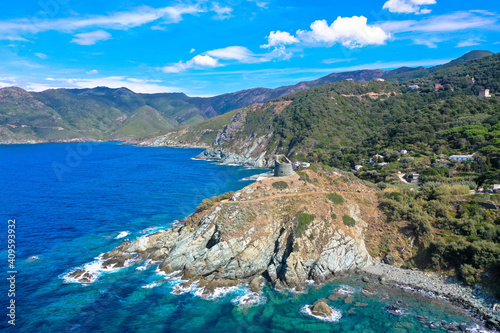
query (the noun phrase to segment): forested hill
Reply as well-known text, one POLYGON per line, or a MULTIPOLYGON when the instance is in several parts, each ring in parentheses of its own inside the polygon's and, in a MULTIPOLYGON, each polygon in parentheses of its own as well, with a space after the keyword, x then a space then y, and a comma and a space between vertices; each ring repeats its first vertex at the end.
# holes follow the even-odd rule
MULTIPOLYGON (((257 88, 207 98, 189 97, 182 93, 144 94, 137 94, 126 88, 113 89, 104 87, 98 87, 90 89, 59 89, 40 92, 28 92, 20 88, 12 87, 0 89, 0 143, 37 142, 79 140, 121 140, 140 137, 153 136, 177 127, 197 123, 233 110, 284 96, 291 93, 341 80, 368 81, 380 78, 390 79, 406 73, 421 73, 423 67, 413 68, 404 67, 390 71, 374 70, 363 70, 331 74, 316 80, 273 89, 257 88)), ((444 66, 485 56, 488 51, 474 51, 444 66)))
MULTIPOLYGON (((500 75, 500 54, 496 54, 443 69, 422 78, 400 84, 374 81, 366 82, 343 81, 316 87, 291 94, 261 105, 239 111, 232 121, 220 124, 220 136, 226 139, 217 142, 213 149, 222 149, 234 153, 248 154, 253 140, 260 138, 259 146, 265 146, 266 154, 282 153, 293 159, 320 163, 345 169, 351 169, 372 155, 389 150, 395 151, 412 149, 437 153, 462 153, 478 151, 490 142, 491 136, 482 136, 483 140, 477 140, 458 146, 447 141, 446 131, 459 126, 480 125, 488 131, 500 121, 499 83, 500 75), (479 90, 487 88, 493 96, 489 98, 478 97, 479 90)), ((197 129, 204 128, 202 123, 197 125, 197 129)), ((256 149, 254 154, 263 152, 256 149)), ((185 134, 183 139, 190 139, 185 134)))

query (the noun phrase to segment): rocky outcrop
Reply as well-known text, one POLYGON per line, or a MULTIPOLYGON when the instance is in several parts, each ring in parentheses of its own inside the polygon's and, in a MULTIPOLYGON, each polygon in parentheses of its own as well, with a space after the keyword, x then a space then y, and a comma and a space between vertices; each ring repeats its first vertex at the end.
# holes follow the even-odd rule
POLYGON ((241 130, 244 126, 244 125, 247 112, 244 108, 243 110, 235 114, 231 121, 221 129, 218 133, 213 145, 218 146, 230 141, 234 139, 237 132, 241 130))
POLYGON ((312 314, 316 316, 327 318, 331 316, 333 311, 332 310, 325 302, 320 301, 311 306, 310 307, 312 314))
MULTIPOLYGON (((248 165, 259 168, 274 168, 274 159, 268 156, 265 151, 258 154, 253 154, 253 146, 248 150, 244 150, 243 154, 234 153, 229 150, 231 149, 219 148, 209 148, 204 151, 196 157, 196 159, 211 160, 219 161, 224 164, 235 164, 248 165)), ((259 145, 258 140, 254 144, 259 145)))
POLYGON ((103 267, 123 267, 127 261, 137 262, 148 259, 158 264, 160 270, 166 273, 180 271, 185 278, 208 282, 226 281, 252 282, 253 288, 258 289, 261 276, 277 288, 294 288, 300 291, 308 279, 324 283, 336 275, 359 269, 371 264, 372 260, 364 244, 364 234, 370 223, 380 223, 378 212, 370 203, 376 203, 376 190, 368 188, 361 183, 351 180, 347 183, 345 177, 333 171, 308 171, 310 182, 301 181, 297 175, 277 178, 273 177, 258 181, 237 192, 229 199, 217 203, 208 209, 196 213, 186 219, 184 225, 140 238, 133 242, 127 242, 103 256, 103 267), (341 204, 335 204, 329 200, 329 194, 341 193, 345 201, 341 204), (344 215, 351 216, 356 222, 354 226, 347 226, 341 221, 344 215), (281 186, 274 186, 278 180, 281 186))

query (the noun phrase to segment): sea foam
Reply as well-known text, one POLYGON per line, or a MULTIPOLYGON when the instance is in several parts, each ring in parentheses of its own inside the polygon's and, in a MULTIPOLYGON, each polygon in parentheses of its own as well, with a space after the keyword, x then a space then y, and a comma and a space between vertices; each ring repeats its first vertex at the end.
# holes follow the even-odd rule
POLYGON ((129 235, 131 233, 128 231, 123 231, 119 233, 115 238, 116 239, 120 239, 125 237, 129 235))
POLYGON ((342 316, 340 311, 330 307, 332 310, 332 314, 328 317, 324 317, 313 315, 309 305, 306 305, 301 308, 300 312, 305 315, 311 316, 313 317, 324 321, 335 322, 339 321, 342 316))

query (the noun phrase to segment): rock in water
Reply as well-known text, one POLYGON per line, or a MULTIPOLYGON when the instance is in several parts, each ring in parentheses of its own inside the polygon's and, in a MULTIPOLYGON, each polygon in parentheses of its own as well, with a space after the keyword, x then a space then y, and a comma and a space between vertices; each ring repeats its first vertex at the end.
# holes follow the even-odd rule
POLYGON ((259 276, 255 278, 250 282, 249 287, 248 287, 251 292, 258 293, 261 291, 262 287, 261 284, 262 286, 263 279, 259 276))
POLYGON ((394 265, 395 261, 394 257, 390 254, 387 254, 384 258, 383 260, 385 264, 390 265, 394 265))
POLYGON ((313 315, 325 318, 327 318, 331 316, 333 312, 332 310, 325 302, 321 301, 320 302, 316 302, 315 304, 311 306, 311 311, 313 315))

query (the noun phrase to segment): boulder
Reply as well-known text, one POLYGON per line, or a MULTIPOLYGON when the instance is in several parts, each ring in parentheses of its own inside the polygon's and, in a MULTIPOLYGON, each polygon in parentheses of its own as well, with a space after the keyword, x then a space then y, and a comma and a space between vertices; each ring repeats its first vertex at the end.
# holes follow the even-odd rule
POLYGON ((250 284, 249 282, 249 287, 248 287, 251 292, 258 293, 260 292, 262 288, 262 285, 263 279, 259 276, 251 280, 250 284))
POLYGON ((388 254, 383 258, 383 262, 388 265, 394 265, 395 261, 394 257, 390 254, 388 254))
POLYGON ((312 314, 316 316, 327 318, 331 316, 333 312, 331 308, 324 302, 323 301, 319 301, 314 304, 314 305, 310 307, 311 309, 312 314))

